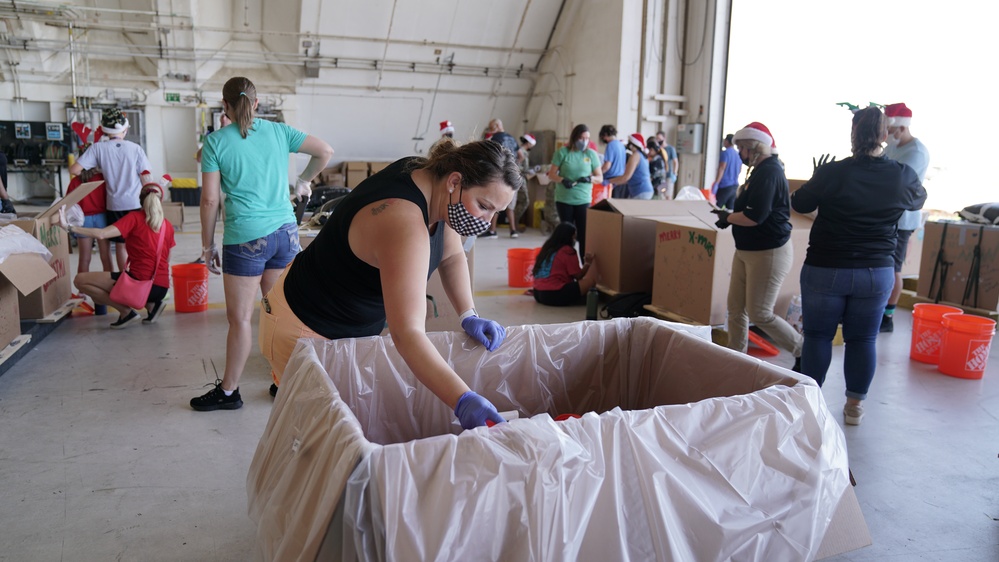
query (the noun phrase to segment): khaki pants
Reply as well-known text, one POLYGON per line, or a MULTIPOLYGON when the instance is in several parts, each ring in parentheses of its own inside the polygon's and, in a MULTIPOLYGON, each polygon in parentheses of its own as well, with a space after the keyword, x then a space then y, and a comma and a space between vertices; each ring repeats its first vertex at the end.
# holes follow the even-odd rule
POLYGON ((791 268, 793 257, 793 244, 789 240, 783 247, 761 251, 750 251, 736 250, 733 262, 730 289, 728 295, 728 348, 745 353, 748 343, 748 326, 750 321, 772 338, 778 346, 789 351, 797 358, 801 355, 803 337, 781 317, 774 314, 773 310, 782 283, 791 268))
POLYGON ((283 287, 290 265, 283 272, 274 286, 262 300, 258 339, 262 355, 270 362, 272 379, 279 386, 282 375, 299 338, 318 338, 322 337, 303 324, 290 308, 285 299, 283 287))

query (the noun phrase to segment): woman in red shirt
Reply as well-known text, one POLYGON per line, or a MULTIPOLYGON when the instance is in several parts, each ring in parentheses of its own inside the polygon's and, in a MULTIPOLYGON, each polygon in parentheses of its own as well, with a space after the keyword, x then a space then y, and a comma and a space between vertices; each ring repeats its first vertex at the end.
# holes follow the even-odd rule
MULTIPOLYGON (((102 185, 89 194, 79 203, 85 216, 84 227, 98 229, 107 226, 105 215, 106 207, 106 186, 102 185)), ((80 256, 78 267, 78 273, 89 273, 92 253, 92 242, 91 238, 76 234, 80 256)), ((72 192, 82 184, 95 181, 103 181, 104 177, 96 167, 82 172, 70 181, 67 190, 67 194, 72 192)), ((112 272, 113 268, 110 251, 110 240, 98 240, 97 243, 103 271, 112 272)))
POLYGON ((533 271, 534 281, 533 296, 538 303, 553 306, 568 306, 582 303, 588 290, 596 285, 599 275, 593 254, 585 253, 582 268, 575 248, 576 240, 576 228, 572 223, 562 222, 557 226, 552 234, 542 247, 536 259, 533 271))
MULTIPOLYGON (((161 201, 164 196, 164 188, 156 183, 145 184, 140 193, 141 209, 129 213, 111 225, 100 229, 65 225, 64 214, 60 213, 63 226, 71 233, 102 240, 123 236, 129 260, 127 274, 138 280, 153 279, 153 285, 147 299, 145 324, 153 323, 163 308, 163 300, 169 288, 169 259, 170 249, 175 246, 174 230, 170 222, 164 219, 161 201), (162 243, 160 247, 160 234, 162 230, 162 243)), ((110 293, 121 272, 101 272, 78 273, 74 281, 79 290, 93 299, 95 303, 109 305, 120 312, 119 320, 109 325, 111 329, 121 329, 141 319, 138 312, 128 306, 111 301, 110 293)))

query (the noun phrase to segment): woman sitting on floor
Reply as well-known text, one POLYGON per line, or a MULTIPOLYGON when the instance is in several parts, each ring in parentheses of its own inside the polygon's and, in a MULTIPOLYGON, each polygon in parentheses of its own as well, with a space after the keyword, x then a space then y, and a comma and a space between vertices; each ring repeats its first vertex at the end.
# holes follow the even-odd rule
POLYGON ((552 234, 542 247, 536 259, 533 271, 534 281, 533 296, 537 302, 551 306, 568 306, 583 303, 587 291, 596 285, 599 275, 593 254, 585 253, 582 268, 575 248, 576 240, 576 228, 572 223, 562 222, 554 230, 552 234))

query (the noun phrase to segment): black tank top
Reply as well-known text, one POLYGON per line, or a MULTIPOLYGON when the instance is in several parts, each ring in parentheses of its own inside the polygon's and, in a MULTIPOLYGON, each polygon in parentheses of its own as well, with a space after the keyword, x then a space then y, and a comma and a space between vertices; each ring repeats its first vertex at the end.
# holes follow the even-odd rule
MULTIPOLYGON (((379 270, 362 261, 350 250, 348 232, 354 216, 364 207, 378 201, 393 198, 409 200, 420 206, 425 223, 429 223, 427 200, 410 176, 416 157, 409 157, 397 161, 362 182, 339 203, 314 241, 295 258, 285 279, 284 290, 286 300, 297 317, 312 330, 329 339, 371 336, 381 333, 386 318, 379 270)), ((430 259, 427 278, 437 269, 442 257, 445 225, 440 221, 430 239, 430 259)))

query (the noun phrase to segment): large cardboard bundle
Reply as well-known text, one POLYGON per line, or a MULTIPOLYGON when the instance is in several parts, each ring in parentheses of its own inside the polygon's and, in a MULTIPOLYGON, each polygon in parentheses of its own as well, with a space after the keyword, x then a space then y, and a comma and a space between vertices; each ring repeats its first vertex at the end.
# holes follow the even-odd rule
POLYGON ((697 337, 658 320, 645 318, 512 328, 500 351, 489 353, 462 333, 430 333, 431 341, 468 384, 502 410, 517 410, 522 418, 494 427, 460 431, 452 412, 415 379, 387 337, 335 341, 301 340, 292 358, 248 475, 249 513, 257 525, 262 553, 267 560, 771 560, 809 560, 870 544, 849 483, 844 439, 813 380, 706 342, 707 328, 697 337), (563 413, 583 414, 581 418, 556 423, 552 418, 563 413), (828 539, 846 530, 844 543, 828 539))

